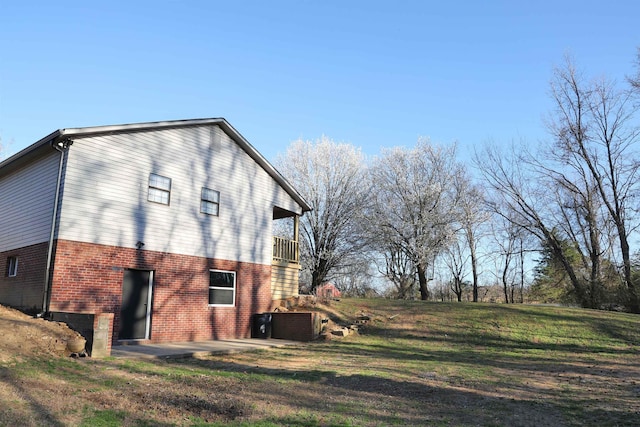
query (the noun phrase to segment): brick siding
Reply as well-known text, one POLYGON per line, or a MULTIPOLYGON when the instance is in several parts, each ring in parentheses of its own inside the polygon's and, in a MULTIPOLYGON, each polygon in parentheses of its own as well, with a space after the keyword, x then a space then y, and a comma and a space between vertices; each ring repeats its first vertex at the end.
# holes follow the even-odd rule
POLYGON ((120 323, 120 313, 122 286, 125 269, 153 270, 153 292, 150 337, 150 342, 191 341, 250 337, 252 314, 268 311, 271 304, 271 292, 270 288, 271 266, 158 252, 59 240, 56 247, 50 306, 50 311, 105 313, 114 313, 113 342, 117 340, 120 323), (236 271, 236 307, 212 307, 208 305, 209 269, 236 271))
POLYGON ((11 250, 10 251, 0 252, 0 303, 9 306, 28 312, 35 313, 42 310, 43 294, 46 270, 46 263, 48 242, 38 244, 11 250), (17 275, 14 277, 7 277, 8 270, 7 261, 9 257, 17 257, 18 261, 18 266, 17 275))

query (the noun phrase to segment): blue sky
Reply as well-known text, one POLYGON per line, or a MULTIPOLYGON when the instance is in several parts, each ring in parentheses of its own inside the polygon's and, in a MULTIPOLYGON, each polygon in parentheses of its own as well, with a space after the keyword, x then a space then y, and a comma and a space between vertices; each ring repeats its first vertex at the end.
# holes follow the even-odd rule
POLYGON ((251 1, 3 2, 0 14, 0 136, 14 153, 59 128, 223 116, 271 161, 296 138, 315 139, 323 135, 361 147, 366 154, 376 155, 382 146, 413 145, 420 135, 442 144, 457 141, 463 157, 488 139, 501 144, 520 139, 534 145, 546 137, 542 119, 549 110, 548 85, 554 65, 560 65, 566 52, 573 54, 579 67, 593 75, 607 75, 620 81, 633 72, 637 49, 640 45, 640 2, 634 1, 417 1, 251 1))

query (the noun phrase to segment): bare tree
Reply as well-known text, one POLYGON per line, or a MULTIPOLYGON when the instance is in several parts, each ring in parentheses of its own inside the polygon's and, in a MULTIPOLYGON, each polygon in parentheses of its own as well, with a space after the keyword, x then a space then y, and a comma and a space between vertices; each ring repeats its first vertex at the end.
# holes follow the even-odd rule
POLYGON ((449 243, 454 235, 459 212, 459 195, 454 184, 456 175, 460 173, 461 167, 455 160, 455 147, 439 147, 431 145, 427 140, 420 140, 413 149, 399 148, 385 149, 370 169, 372 187, 371 204, 366 224, 373 240, 379 242, 379 247, 385 250, 391 245, 399 249, 414 264, 422 300, 429 299, 427 269, 437 256, 449 243))
POLYGON ((640 46, 637 50, 637 54, 635 63, 636 67, 636 74, 633 76, 628 77, 628 81, 632 88, 632 89, 638 93, 640 93, 640 46))
POLYGON ((457 191, 460 195, 460 226, 465 238, 469 251, 472 278, 473 298, 473 302, 478 302, 478 247, 481 234, 480 230, 489 217, 488 213, 486 212, 483 194, 484 192, 477 184, 473 184, 469 175, 463 172, 457 175, 456 180, 457 191))
POLYGON ((302 217, 300 225, 301 247, 301 261, 303 268, 308 271, 311 277, 310 292, 312 292, 333 274, 355 262, 365 242, 358 236, 356 217, 363 205, 369 193, 366 185, 364 157, 360 150, 349 144, 335 142, 324 136, 315 142, 299 140, 292 143, 284 156, 279 157, 276 163, 280 172, 291 181, 311 205, 313 210, 302 217))
POLYGON ((606 218, 602 218, 600 200, 595 187, 587 185, 581 188, 573 185, 571 189, 561 186, 556 189, 558 198, 559 211, 563 220, 559 225, 562 229, 563 233, 573 244, 576 251, 580 257, 581 265, 581 276, 585 284, 591 307, 598 307, 604 299, 604 282, 601 268, 604 256, 610 246, 606 242, 605 236, 611 236, 612 231, 606 218))
MULTIPOLYGON (((582 208, 588 207, 588 202, 601 203, 615 229, 622 266, 623 280, 628 293, 628 306, 631 311, 640 313, 640 300, 631 277, 631 255, 629 237, 637 225, 632 225, 638 190, 638 174, 640 163, 635 147, 638 143, 639 129, 633 122, 639 107, 633 104, 631 91, 618 90, 613 82, 602 79, 587 83, 576 70, 571 61, 567 60, 564 67, 556 70, 552 86, 552 96, 556 107, 549 126, 556 143, 555 147, 563 156, 579 165, 579 169, 587 176, 586 180, 600 200, 581 200, 582 208)), ((597 231, 589 224, 587 229, 593 233, 597 231)), ((598 251, 598 247, 592 246, 593 250, 598 251)), ((593 240, 598 236, 589 236, 593 240)))
POLYGON ((384 259, 384 268, 379 268, 380 273, 394 285, 398 299, 412 299, 414 295, 417 274, 415 265, 406 254, 401 246, 391 242, 386 242, 385 249, 380 251, 384 259))
MULTIPOLYGON (((502 217, 495 217, 493 236, 495 247, 497 248, 495 261, 496 265, 496 276, 499 276, 502 287, 504 299, 505 303, 515 303, 515 291, 519 281, 521 286, 523 285, 523 269, 524 253, 523 244, 524 234, 522 230, 511 221, 502 217)), ((522 301, 522 289, 521 291, 521 303, 522 301)))
POLYGON ((336 275, 333 281, 335 285, 341 292, 343 296, 356 297, 370 297, 378 295, 378 291, 376 288, 374 278, 375 274, 372 270, 373 266, 369 259, 364 258, 358 263, 354 263, 342 269, 336 275))
POLYGON ((549 191, 550 183, 545 183, 542 177, 531 170, 531 157, 527 155, 526 150, 519 149, 517 153, 513 151, 508 155, 499 151, 494 147, 487 146, 482 153, 476 155, 475 162, 485 178, 488 185, 492 190, 492 198, 487 199, 487 205, 493 213, 504 220, 517 229, 524 230, 537 238, 544 246, 548 247, 552 254, 564 268, 574 289, 577 301, 586 306, 587 300, 583 283, 579 278, 571 261, 563 249, 563 239, 558 235, 555 218, 553 214, 554 201, 552 192, 549 191))
POLYGON ((551 85, 551 93, 555 106, 547 123, 552 139, 549 149, 532 155, 523 150, 511 159, 518 164, 510 164, 490 150, 479 165, 487 179, 499 195, 499 203, 494 204, 496 212, 505 208, 513 214, 509 221, 537 236, 542 246, 548 248, 565 270, 573 287, 576 300, 585 307, 598 308, 603 302, 604 290, 611 278, 610 269, 604 275, 601 268, 605 257, 618 256, 621 260, 621 275, 627 295, 627 305, 632 312, 640 312, 638 293, 631 278, 631 267, 629 237, 637 226, 635 215, 638 190, 638 171, 640 164, 635 146, 638 141, 638 128, 633 123, 639 106, 633 104, 630 91, 618 90, 612 81, 600 80, 587 82, 576 70, 569 58, 564 66, 556 70, 551 85), (567 251, 578 254, 580 262, 576 263, 567 251))
MULTIPOLYGON (((465 251, 466 242, 462 243, 460 237, 450 244, 444 254, 442 262, 447 266, 448 271, 451 275, 451 279, 449 283, 451 291, 455 294, 458 302, 462 302, 462 296, 467 284, 465 281, 467 265, 470 260, 470 254, 465 251)), ((477 302, 477 286, 474 289, 474 302, 477 302)))
POLYGON ((555 140, 547 150, 537 157, 531 156, 526 160, 540 173, 542 182, 549 183, 546 187, 550 196, 549 200, 554 207, 554 222, 557 234, 570 243, 573 251, 579 255, 581 263, 575 267, 579 280, 583 283, 586 301, 582 304, 594 308, 600 306, 604 297, 604 284, 601 267, 605 253, 610 252, 611 245, 607 243, 612 231, 608 217, 603 210, 600 196, 591 173, 576 156, 568 155, 562 143, 555 140))

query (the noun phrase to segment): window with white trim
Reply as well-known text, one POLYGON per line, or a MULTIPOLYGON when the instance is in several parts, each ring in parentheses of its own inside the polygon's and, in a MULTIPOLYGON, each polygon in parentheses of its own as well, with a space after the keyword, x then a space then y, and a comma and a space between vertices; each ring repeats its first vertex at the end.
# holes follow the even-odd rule
POLYGON ((151 173, 149 177, 148 200, 149 201, 162 204, 169 205, 170 198, 171 184, 171 179, 157 174, 151 173))
POLYGON ((236 281, 236 273, 232 271, 214 270, 210 270, 209 297, 209 305, 218 306, 235 306, 236 281))
POLYGON ((18 266, 18 258, 14 256, 11 256, 7 258, 7 276, 10 277, 15 277, 17 276, 18 266))
POLYGON ((219 216, 220 192, 218 191, 203 187, 201 193, 201 205, 200 212, 210 215, 219 216))

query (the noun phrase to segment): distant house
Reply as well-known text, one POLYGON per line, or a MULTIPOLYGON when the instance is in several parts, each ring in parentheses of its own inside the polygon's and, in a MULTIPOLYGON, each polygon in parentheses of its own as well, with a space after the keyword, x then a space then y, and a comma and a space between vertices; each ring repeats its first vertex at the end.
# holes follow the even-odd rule
POLYGON ((329 299, 334 298, 338 298, 341 296, 341 292, 337 288, 335 285, 329 282, 327 282, 319 286, 316 290, 316 296, 320 298, 327 298, 329 299))
POLYGON ((273 300, 298 295, 298 218, 311 208, 304 199, 253 146, 223 118, 215 118, 66 129, 57 130, 0 164, 0 303, 48 315, 82 313, 111 313, 110 341, 145 340, 160 342, 246 337, 250 335, 252 314, 269 310, 273 300), (292 217, 294 240, 272 236, 273 220, 292 217))

